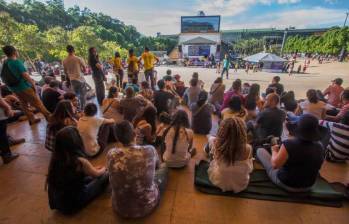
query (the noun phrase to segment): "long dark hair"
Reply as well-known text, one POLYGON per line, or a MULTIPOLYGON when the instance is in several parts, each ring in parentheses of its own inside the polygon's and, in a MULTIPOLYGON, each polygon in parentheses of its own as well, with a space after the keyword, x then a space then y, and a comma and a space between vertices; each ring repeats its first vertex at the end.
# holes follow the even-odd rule
POLYGON ((173 120, 170 126, 165 132, 166 133, 172 128, 174 128, 175 132, 172 148, 172 153, 175 153, 176 151, 176 147, 179 135, 180 128, 188 128, 190 127, 188 115, 184 110, 178 110, 174 116, 173 120))
POLYGON ((309 89, 306 94, 309 101, 309 102, 314 104, 318 103, 319 100, 317 94, 316 90, 312 89, 309 89))
POLYGON ((255 83, 253 84, 252 84, 249 90, 249 92, 247 96, 246 97, 247 101, 249 99, 254 100, 255 100, 255 101, 259 99, 260 95, 260 85, 255 83))
POLYGON ((92 64, 94 63, 92 62, 97 61, 97 62, 99 61, 99 57, 97 53, 96 55, 92 52, 97 49, 94 47, 90 47, 88 51, 89 55, 88 56, 88 61, 90 66, 96 66, 92 64))
POLYGON ((47 180, 47 184, 60 189, 79 187, 77 186, 66 186, 72 183, 76 184, 76 177, 82 175, 82 165, 78 158, 81 157, 85 157, 83 143, 78 131, 77 128, 70 126, 64 128, 57 133, 55 142, 54 149, 49 166, 47 180))
POLYGON ((113 86, 109 88, 109 90, 107 98, 112 99, 110 98, 114 98, 114 96, 117 92, 118 94, 118 88, 114 86, 113 86))
POLYGON ((65 125, 64 123, 65 119, 69 118, 72 120, 74 120, 74 115, 73 108, 72 104, 70 100, 61 100, 57 105, 55 110, 53 114, 52 114, 50 118, 49 125, 50 127, 55 129, 58 130, 64 127, 65 125))
POLYGON ((204 105, 207 101, 208 97, 208 93, 206 91, 202 91, 199 93, 199 97, 197 98, 199 98, 197 102, 197 105, 200 107, 204 105))
POLYGON ((156 126, 157 112, 156 108, 153 106, 148 105, 148 106, 145 107, 143 111, 134 118, 134 126, 136 127, 138 123, 142 120, 144 120, 151 125, 152 130, 152 134, 155 134, 156 130, 156 126))

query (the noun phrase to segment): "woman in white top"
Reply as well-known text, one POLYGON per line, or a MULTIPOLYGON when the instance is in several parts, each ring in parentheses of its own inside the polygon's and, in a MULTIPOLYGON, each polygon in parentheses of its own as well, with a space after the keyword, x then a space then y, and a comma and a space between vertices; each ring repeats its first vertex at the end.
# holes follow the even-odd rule
POLYGON ((253 170, 252 151, 251 146, 247 144, 247 135, 244 121, 240 118, 234 117, 222 121, 216 137, 209 138, 210 150, 213 155, 213 159, 210 163, 208 171, 209 178, 212 183, 223 191, 232 191, 236 193, 240 192, 247 188, 250 178, 250 174, 253 170))
POLYGON ((304 101, 300 103, 300 107, 302 110, 304 115, 305 114, 310 114, 314 116, 320 120, 325 118, 326 112, 326 103, 320 101, 317 95, 316 90, 312 89, 309 89, 307 92, 307 100, 304 101))
POLYGON ((119 95, 117 87, 112 86, 109 89, 108 97, 104 99, 102 105, 102 109, 103 117, 109 119, 114 119, 115 123, 119 123, 119 122, 123 121, 123 115, 119 112, 120 108, 120 101, 118 98, 119 95))
POLYGON ((173 167, 178 168, 183 167, 187 165, 191 157, 194 155, 195 151, 192 147, 193 141, 193 131, 189 128, 190 126, 188 116, 186 112, 182 110, 178 110, 174 116, 173 120, 170 126, 164 133, 164 138, 165 150, 163 155, 163 159, 165 163, 166 163, 168 167, 173 167))

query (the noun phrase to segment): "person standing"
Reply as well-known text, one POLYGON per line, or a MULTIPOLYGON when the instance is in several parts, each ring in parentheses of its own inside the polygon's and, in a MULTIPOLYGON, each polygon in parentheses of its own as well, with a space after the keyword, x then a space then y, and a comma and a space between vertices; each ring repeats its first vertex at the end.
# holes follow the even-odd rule
POLYGON ((81 58, 76 56, 74 47, 72 45, 68 45, 66 49, 68 53, 68 55, 63 61, 64 72, 66 76, 70 81, 73 90, 79 100, 80 107, 81 111, 84 107, 86 102, 86 82, 84 78, 83 72, 86 70, 86 66, 84 60, 81 58))
POLYGON ((105 87, 104 83, 105 79, 105 75, 104 75, 102 63, 99 61, 99 57, 97 51, 95 47, 91 47, 89 50, 89 66, 90 64, 92 70, 92 74, 93 80, 95 84, 95 88, 97 97, 97 100, 100 106, 102 103, 105 97, 105 87))
POLYGON ((29 75, 29 74, 21 61, 17 59, 18 57, 18 53, 16 49, 12 46, 7 45, 3 47, 3 53, 7 56, 7 60, 4 62, 3 67, 1 74, 1 79, 12 92, 16 95, 20 102, 21 107, 28 118, 30 126, 39 122, 40 122, 40 119, 35 117, 33 113, 29 108, 29 104, 30 105, 36 108, 45 116, 46 120, 48 120, 50 116, 50 112, 46 109, 42 102, 36 93, 35 83, 33 79, 29 75))
POLYGON ((9 140, 7 133, 7 121, 8 117, 10 117, 14 115, 14 113, 11 108, 7 103, 2 97, 1 92, 0 95, 0 155, 2 158, 4 163, 6 164, 17 158, 19 155, 15 153, 12 153, 10 149, 9 140))
POLYGON ((157 64, 159 61, 159 59, 151 52, 150 52, 148 47, 145 47, 144 52, 138 62, 139 64, 143 59, 144 67, 144 72, 146 80, 149 84, 149 78, 150 80, 151 87, 154 91, 155 84, 154 73, 154 62, 155 60, 157 64))
POLYGON ((122 64, 121 57, 119 52, 115 52, 115 54, 114 58, 112 62, 113 66, 113 70, 116 77, 117 82, 117 86, 120 88, 122 88, 124 73, 123 67, 122 64))
POLYGON ((129 51, 129 56, 127 60, 128 68, 128 82, 130 83, 133 81, 131 80, 136 80, 138 84, 138 77, 139 69, 138 62, 138 58, 135 56, 134 51, 135 50, 131 49, 129 51))
POLYGON ((223 76, 225 72, 226 73, 226 77, 228 80, 229 76, 229 72, 230 64, 229 58, 227 54, 225 54, 225 57, 223 61, 223 67, 221 75, 221 76, 223 80, 223 76))

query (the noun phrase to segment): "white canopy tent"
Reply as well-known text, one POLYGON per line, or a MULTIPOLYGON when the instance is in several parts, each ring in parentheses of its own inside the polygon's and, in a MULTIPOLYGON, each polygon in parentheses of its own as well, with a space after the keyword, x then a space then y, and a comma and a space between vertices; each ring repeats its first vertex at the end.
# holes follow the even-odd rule
POLYGON ((270 53, 267 53, 261 52, 244 58, 245 61, 253 63, 258 63, 262 65, 262 70, 268 72, 282 72, 284 66, 287 61, 287 60, 280 57, 274 54, 270 53))

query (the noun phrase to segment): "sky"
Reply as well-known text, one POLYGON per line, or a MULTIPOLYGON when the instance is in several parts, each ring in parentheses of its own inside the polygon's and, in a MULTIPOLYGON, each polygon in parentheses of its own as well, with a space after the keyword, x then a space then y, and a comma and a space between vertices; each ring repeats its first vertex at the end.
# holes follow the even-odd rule
MULTIPOLYGON (((70 0, 65 0, 65 7, 70 7, 76 5, 82 7, 87 7, 95 12, 102 12, 113 17, 117 18, 128 25, 134 25, 142 34, 154 36, 158 32, 165 34, 178 34, 180 31, 180 16, 188 16, 197 15, 198 11, 203 10, 206 15, 221 15, 221 29, 225 30, 251 28, 283 28, 291 26, 298 28, 318 28, 336 26, 343 26, 345 18, 345 13, 349 11, 349 0, 171 0, 70 0)), ((11 1, 21 2, 24 0, 6 0, 11 1)))

